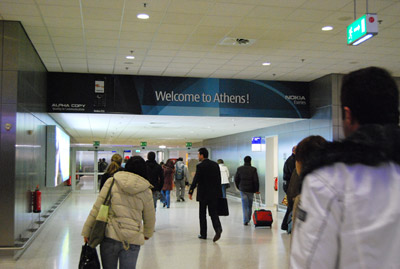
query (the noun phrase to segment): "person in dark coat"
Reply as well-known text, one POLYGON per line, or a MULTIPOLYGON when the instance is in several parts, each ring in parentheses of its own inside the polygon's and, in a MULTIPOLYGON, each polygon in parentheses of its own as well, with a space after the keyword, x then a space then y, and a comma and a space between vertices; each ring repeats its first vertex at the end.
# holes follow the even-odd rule
POLYGON ((157 201, 160 197, 160 193, 164 183, 164 172, 161 166, 157 163, 155 159, 156 155, 153 151, 150 151, 147 155, 146 167, 147 171, 147 179, 153 187, 152 189, 152 193, 154 202, 154 208, 156 209, 157 205, 157 201))
MULTIPOLYGON (((292 177, 296 178, 297 176, 295 169, 295 157, 296 147, 295 145, 292 149, 292 153, 286 160, 284 164, 283 173, 283 189, 286 194, 288 194, 288 190, 292 177)), ((288 206, 284 217, 282 221, 281 228, 283 230, 288 230, 288 217, 292 210, 292 206, 293 202, 289 201, 289 197, 288 200, 288 206)))
POLYGON ((255 193, 259 194, 259 182, 257 170, 255 167, 251 166, 251 157, 247 155, 244 159, 244 165, 237 168, 235 176, 235 183, 236 187, 240 190, 242 201, 243 219, 243 223, 247 226, 251 219, 252 211, 253 197, 255 193))
POLYGON ((200 231, 199 239, 207 239, 207 226, 206 211, 208 206, 208 213, 211 218, 215 234, 213 241, 215 242, 221 238, 222 228, 217 211, 218 198, 222 197, 221 177, 219 165, 215 162, 208 159, 208 152, 206 148, 200 148, 198 151, 198 158, 200 162, 197 166, 195 175, 189 191, 189 199, 192 200, 193 191, 198 186, 196 199, 199 203, 199 209, 200 231))

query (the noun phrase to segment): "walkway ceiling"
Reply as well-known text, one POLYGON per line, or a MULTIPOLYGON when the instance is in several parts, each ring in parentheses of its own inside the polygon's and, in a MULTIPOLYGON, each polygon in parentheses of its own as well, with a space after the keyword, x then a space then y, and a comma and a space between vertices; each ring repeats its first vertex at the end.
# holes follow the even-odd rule
MULTIPOLYGON (((0 0, 0 19, 21 21, 48 71, 167 76, 232 78, 266 80, 310 81, 331 73, 346 73, 352 70, 373 65, 387 68, 396 76, 400 76, 400 0, 388 0, 356 1, 357 18, 366 12, 366 2, 370 13, 377 13, 380 22, 378 35, 365 43, 356 47, 346 46, 346 28, 354 19, 354 0, 321 1, 317 0, 287 0, 283 1, 269 0, 151 0, 147 1, 139 0, 0 0), (255 43, 249 45, 221 45, 228 38, 248 39, 255 43), (151 15, 149 20, 139 20, 135 16, 143 11, 151 15), (321 31, 322 26, 333 25, 333 31, 321 31), (133 60, 125 59, 129 55, 135 56, 133 60), (270 62, 270 66, 262 66, 263 62, 270 62)), ((84 131, 75 134, 72 130, 77 128, 73 125, 63 125, 78 142, 88 141, 88 137, 80 139, 84 131)), ((73 115, 53 115, 60 123, 65 122, 72 124, 73 115)), ((225 120, 205 118, 207 125, 218 127, 225 120)), ((192 123, 198 120, 203 123, 203 119, 186 118, 180 122, 192 123)), ((109 140, 110 129, 105 127, 100 131, 109 140)), ((112 116, 104 116, 104 123, 107 127, 112 116)), ((246 119, 240 123, 251 125, 252 120, 246 119)), ((127 137, 138 139, 132 131, 127 137)), ((164 122, 164 119, 155 118, 153 122, 164 122)), ((175 138, 180 134, 180 129, 176 128, 175 138)), ((138 116, 125 116, 131 121, 138 116)), ((192 128, 196 133, 198 126, 192 128)), ((93 133, 91 141, 97 136, 93 133)), ((259 119, 253 120, 259 125, 259 119)), ((182 134, 193 140, 191 136, 182 134)))

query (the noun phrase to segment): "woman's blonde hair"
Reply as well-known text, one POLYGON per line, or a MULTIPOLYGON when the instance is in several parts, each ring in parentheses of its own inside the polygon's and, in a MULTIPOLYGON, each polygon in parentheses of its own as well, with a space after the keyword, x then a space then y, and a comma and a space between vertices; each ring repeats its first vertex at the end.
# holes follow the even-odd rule
POLYGON ((109 173, 107 174, 112 175, 116 173, 121 167, 122 160, 122 156, 119 154, 114 154, 111 159, 111 163, 110 164, 107 168, 106 173, 109 173))

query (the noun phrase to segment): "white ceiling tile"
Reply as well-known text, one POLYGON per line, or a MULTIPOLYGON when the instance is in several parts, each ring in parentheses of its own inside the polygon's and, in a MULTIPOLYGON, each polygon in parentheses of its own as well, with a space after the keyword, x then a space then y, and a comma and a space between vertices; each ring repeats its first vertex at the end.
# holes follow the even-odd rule
POLYGON ((193 14, 170 13, 167 13, 163 18, 162 23, 171 24, 175 24, 192 25, 196 25, 200 22, 203 17, 203 15, 193 14))
POLYGON ((88 7, 84 7, 83 10, 83 17, 86 21, 86 19, 93 20, 99 20, 103 18, 106 18, 113 21, 121 20, 122 14, 122 9, 120 8, 110 8, 88 7))
POLYGON ((82 52, 83 53, 77 52, 58 52, 57 55, 59 58, 74 58, 74 57, 79 59, 86 58, 86 54, 82 52))
POLYGON ((80 28, 82 27, 82 23, 80 19, 66 18, 48 17, 44 17, 44 20, 47 27, 55 27, 74 28, 80 28))
POLYGON ((195 28, 195 26, 191 25, 172 24, 160 24, 162 25, 157 25, 157 27, 155 30, 158 28, 158 33, 178 34, 190 34, 195 28))
POLYGON ((52 37, 66 37, 79 38, 83 38, 83 32, 82 27, 76 28, 69 28, 51 27, 47 27, 47 28, 49 32, 52 37))
POLYGON ((118 40, 117 39, 113 39, 91 38, 87 38, 86 41, 86 45, 89 46, 97 46, 110 47, 115 48, 114 50, 115 52, 118 44, 118 40))
POLYGON ((214 5, 212 2, 200 1, 196 1, 176 0, 172 0, 170 5, 168 7, 168 11, 177 13, 181 13, 186 14, 186 13, 193 14, 205 14, 214 5))
POLYGON ((0 6, 1 14, 2 16, 9 15, 14 15, 29 16, 40 17, 40 13, 37 8, 36 5, 32 4, 14 3, 6 2, 8 3, 0 2, 0 6))
POLYGON ((177 52, 178 51, 168 50, 163 50, 157 49, 159 50, 152 49, 148 51, 148 55, 153 56, 164 56, 169 57, 177 52))
POLYGON ((239 25, 239 24, 242 25, 242 21, 241 23, 242 18, 237 16, 214 16, 208 15, 203 18, 200 25, 208 26, 221 27, 233 27, 239 25))
POLYGON ((117 8, 121 9, 123 8, 124 0, 115 0, 111 1, 107 0, 83 0, 82 3, 83 7, 88 8, 107 8, 105 9, 112 8, 117 9, 117 8))
POLYGON ((117 31, 107 30, 89 29, 85 29, 85 37, 88 39, 117 39, 119 35, 119 32, 117 31))
POLYGON ((52 5, 40 5, 40 10, 43 17, 47 17, 66 18, 71 18, 80 20, 81 16, 80 9, 79 7, 71 6, 63 6, 61 9, 60 6, 52 5))
POLYGON ((255 8, 255 6, 250 4, 240 4, 220 3, 216 3, 208 13, 208 14, 212 15, 225 16, 244 16, 248 14, 249 12, 255 8))
POLYGON ((57 51, 66 52, 85 52, 85 50, 83 46, 67 45, 55 44, 54 46, 57 51))
POLYGON ((84 42, 83 43, 83 38, 75 37, 77 38, 69 37, 53 37, 52 40, 55 45, 68 45, 83 46, 84 42))
POLYGON ((59 60, 62 66, 63 66, 67 64, 77 64, 79 66, 86 65, 87 62, 85 58, 61 58, 60 56, 59 60))
POLYGON ((94 19, 84 19, 84 21, 83 23, 86 30, 92 29, 95 30, 100 30, 119 31, 121 22, 120 20, 114 20, 94 19))

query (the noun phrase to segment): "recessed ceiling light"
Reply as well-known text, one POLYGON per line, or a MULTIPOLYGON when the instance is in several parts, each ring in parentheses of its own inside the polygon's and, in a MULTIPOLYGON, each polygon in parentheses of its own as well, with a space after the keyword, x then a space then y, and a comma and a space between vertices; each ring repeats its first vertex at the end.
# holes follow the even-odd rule
POLYGON ((324 26, 323 28, 322 26, 322 31, 329 31, 333 30, 333 27, 331 26, 324 26))
POLYGON ((167 147, 164 145, 160 145, 159 148, 161 149, 165 149, 167 147))
POLYGON ((268 66, 272 64, 269 62, 265 62, 261 64, 264 66, 268 66))
POLYGON ((135 57, 133 56, 126 56, 126 59, 135 59, 135 57))
POLYGON ((149 15, 144 13, 141 13, 137 15, 137 18, 140 19, 149 19, 149 15))

